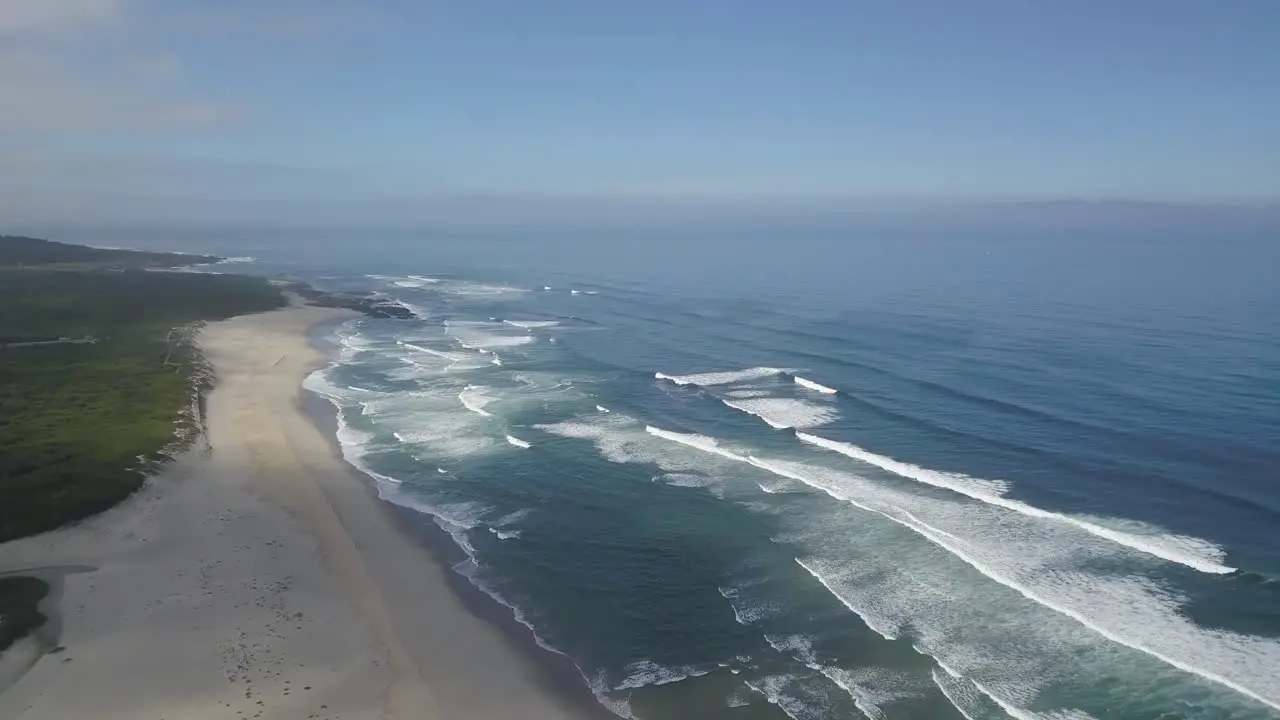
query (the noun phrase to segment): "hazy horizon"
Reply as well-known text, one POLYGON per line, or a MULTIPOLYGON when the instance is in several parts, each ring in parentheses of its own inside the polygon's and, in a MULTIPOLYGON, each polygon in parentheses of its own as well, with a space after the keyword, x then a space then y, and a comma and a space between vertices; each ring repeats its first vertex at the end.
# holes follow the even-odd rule
POLYGON ((632 7, 565 0, 532 5, 503 1, 434 3, 428 8, 407 1, 293 0, 270 4, 140 0, 4 0, 0 7, 0 213, 7 230, 78 225, 478 226, 787 224, 925 228, 1032 223, 1134 224, 1156 229, 1186 221, 1275 226, 1280 210, 1280 101, 1264 91, 1280 54, 1273 41, 1280 9, 1260 0, 1215 7, 1196 2, 1080 4, 1053 9, 985 0, 959 11, 946 2, 747 4, 716 0, 691 6, 669 0, 632 7))

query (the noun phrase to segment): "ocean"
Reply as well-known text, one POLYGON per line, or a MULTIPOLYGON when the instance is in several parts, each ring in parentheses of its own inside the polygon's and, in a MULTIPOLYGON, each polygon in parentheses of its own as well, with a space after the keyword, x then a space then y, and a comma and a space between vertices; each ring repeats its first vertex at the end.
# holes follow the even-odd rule
POLYGON ((155 237, 147 246, 245 256, 235 271, 292 274, 327 289, 373 291, 415 310, 420 321, 360 319, 332 329, 333 361, 304 384, 336 407, 341 451, 385 499, 438 523, 460 550, 453 570, 526 628, 527 640, 573 664, 604 707, 624 718, 768 719, 1280 719, 1280 442, 1280 244, 1271 239, 979 235, 879 237, 833 233, 652 233, 324 234, 283 238, 245 233, 189 242, 155 237))

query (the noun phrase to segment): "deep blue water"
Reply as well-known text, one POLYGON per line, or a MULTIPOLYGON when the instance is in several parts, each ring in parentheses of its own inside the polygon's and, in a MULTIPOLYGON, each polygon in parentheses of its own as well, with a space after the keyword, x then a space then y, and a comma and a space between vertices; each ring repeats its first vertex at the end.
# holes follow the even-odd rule
MULTIPOLYGON (((265 235, 202 238, 198 249, 257 258, 244 271, 301 275, 324 287, 374 290, 418 309, 422 322, 358 320, 336 331, 341 355, 307 384, 339 406, 343 449, 389 500, 431 514, 472 558, 455 568, 516 613, 546 649, 568 655, 609 708, 640 718, 1280 718, 1280 242, 1276 238, 854 237, 835 234, 509 234, 501 237, 389 235, 285 237, 265 235)), ((117 243, 193 250, 191 241, 174 237, 117 243)))

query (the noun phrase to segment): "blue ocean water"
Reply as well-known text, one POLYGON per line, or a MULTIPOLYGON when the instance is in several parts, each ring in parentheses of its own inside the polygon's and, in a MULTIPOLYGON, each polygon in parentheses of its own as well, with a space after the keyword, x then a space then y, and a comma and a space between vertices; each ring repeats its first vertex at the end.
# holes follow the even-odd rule
POLYGON ((1273 239, 656 233, 620 233, 212 238, 198 249, 257 258, 244 271, 299 275, 325 288, 371 290, 415 309, 421 321, 360 319, 336 329, 337 357, 306 384, 338 407, 343 451, 389 501, 429 514, 466 552, 455 570, 509 609, 547 652, 566 655, 610 711, 635 718, 1134 718, 1280 718, 1280 282, 1280 243, 1273 239))

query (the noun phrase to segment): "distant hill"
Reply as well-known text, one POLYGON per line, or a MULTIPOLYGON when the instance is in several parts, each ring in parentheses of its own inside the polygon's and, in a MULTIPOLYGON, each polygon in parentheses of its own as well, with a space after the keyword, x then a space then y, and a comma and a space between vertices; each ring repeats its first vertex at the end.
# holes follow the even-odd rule
POLYGON ((0 266, 37 266, 62 265, 128 267, 169 267, 217 262, 222 259, 215 256, 94 248, 29 237, 0 235, 0 266))

